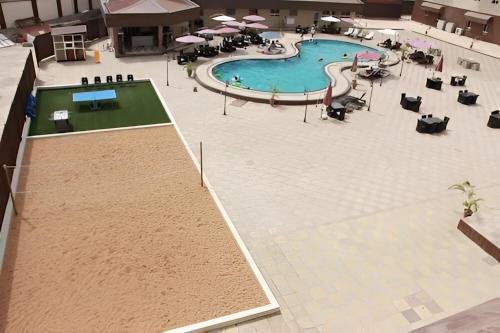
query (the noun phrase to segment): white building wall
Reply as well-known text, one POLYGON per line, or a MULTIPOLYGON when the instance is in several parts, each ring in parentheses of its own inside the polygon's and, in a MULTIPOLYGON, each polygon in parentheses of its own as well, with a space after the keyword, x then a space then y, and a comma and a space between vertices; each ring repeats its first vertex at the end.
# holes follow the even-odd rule
POLYGON ((490 0, 484 0, 480 1, 474 0, 430 0, 430 2, 452 7, 461 8, 467 10, 483 13, 490 15, 500 16, 500 4, 495 4, 490 0))
MULTIPOLYGON (((73 0, 62 0, 61 2, 62 12, 63 16, 70 15, 74 14, 75 12, 73 0)), ((37 3, 41 3, 39 0, 37 3)), ((39 5, 40 7, 40 4, 39 5)))
MULTIPOLYGON (((38 8, 39 16, 42 21, 47 20, 53 19, 58 17, 57 5, 57 1, 55 0, 44 0, 42 4, 44 5, 38 4, 38 8)), ((31 8, 31 3, 29 5, 31 8)))
POLYGON ((9 2, 1 4, 7 27, 15 27, 15 20, 31 17, 33 16, 33 12, 31 4, 31 1, 21 1, 17 2, 9 2))

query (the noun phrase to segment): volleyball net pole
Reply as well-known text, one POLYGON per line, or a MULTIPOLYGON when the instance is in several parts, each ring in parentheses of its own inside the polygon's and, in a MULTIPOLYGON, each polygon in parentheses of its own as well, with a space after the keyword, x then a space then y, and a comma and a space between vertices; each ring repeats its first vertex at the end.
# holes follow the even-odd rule
POLYGON ((9 191, 13 206, 14 212, 16 216, 18 215, 18 211, 17 210, 13 193, 11 185, 10 177, 8 173, 8 169, 7 165, 4 164, 3 167, 4 173, 9 191))

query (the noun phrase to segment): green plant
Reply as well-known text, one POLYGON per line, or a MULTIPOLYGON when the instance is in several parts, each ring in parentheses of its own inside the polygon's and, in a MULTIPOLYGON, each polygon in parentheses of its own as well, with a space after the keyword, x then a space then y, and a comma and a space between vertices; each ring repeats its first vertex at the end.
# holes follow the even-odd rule
POLYGON ((274 84, 275 85, 271 85, 271 95, 270 102, 271 106, 274 106, 275 102, 276 98, 277 100, 277 95, 279 92, 278 86, 274 84))
POLYGON ((189 61, 184 65, 184 69, 186 69, 188 77, 191 77, 192 74, 194 69, 193 68, 193 63, 190 61, 189 61))
POLYGON ((477 212, 479 206, 479 202, 484 200, 481 198, 476 198, 476 194, 474 189, 475 187, 470 182, 466 180, 466 181, 460 184, 455 184, 450 186, 449 189, 452 189, 460 191, 465 195, 466 199, 462 204, 464 207, 464 217, 471 216, 473 212, 477 212))

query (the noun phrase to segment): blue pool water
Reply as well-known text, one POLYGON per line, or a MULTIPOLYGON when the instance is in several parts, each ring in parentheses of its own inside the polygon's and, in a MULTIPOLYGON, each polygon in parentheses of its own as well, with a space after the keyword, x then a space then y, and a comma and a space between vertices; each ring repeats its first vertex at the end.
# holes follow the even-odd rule
POLYGON ((352 61, 355 53, 367 51, 379 52, 375 49, 348 42, 329 40, 316 40, 315 42, 305 41, 299 44, 300 55, 285 59, 255 59, 230 61, 213 67, 213 74, 218 80, 231 83, 232 78, 239 75, 241 87, 254 90, 270 92, 275 86, 280 93, 297 93, 324 89, 329 84, 329 79, 324 71, 324 67, 331 62, 352 61), (349 56, 346 60, 342 58, 345 53, 349 56), (321 58, 325 59, 321 62, 317 61, 321 58))

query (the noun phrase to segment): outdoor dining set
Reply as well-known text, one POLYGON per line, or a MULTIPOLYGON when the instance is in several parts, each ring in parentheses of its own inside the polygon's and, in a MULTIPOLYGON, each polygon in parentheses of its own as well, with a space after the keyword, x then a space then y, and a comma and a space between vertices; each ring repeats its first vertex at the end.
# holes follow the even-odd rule
POLYGON ((419 96, 415 98, 413 97, 409 97, 404 93, 402 93, 401 96, 400 104, 403 108, 404 109, 409 110, 415 112, 419 112, 420 107, 422 100, 423 99, 419 96))
POLYGON ((435 117, 431 114, 427 115, 422 115, 422 119, 418 119, 417 124, 416 131, 420 133, 426 133, 430 134, 443 132, 446 128, 450 118, 446 116, 442 119, 435 117))
POLYGON ((463 90, 465 91, 460 90, 459 92, 457 101, 462 104, 466 105, 470 105, 475 104, 479 95, 472 92, 467 91, 469 90, 463 90))

